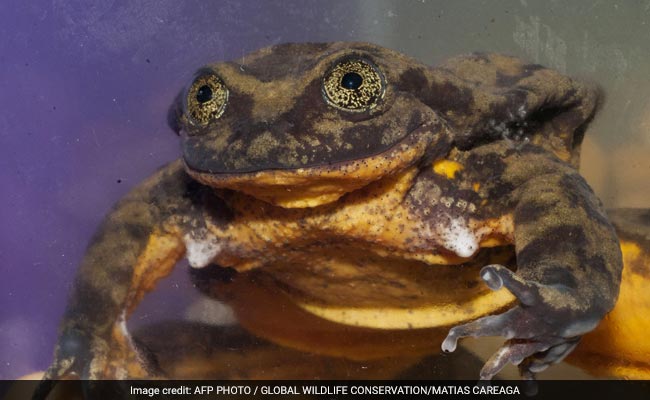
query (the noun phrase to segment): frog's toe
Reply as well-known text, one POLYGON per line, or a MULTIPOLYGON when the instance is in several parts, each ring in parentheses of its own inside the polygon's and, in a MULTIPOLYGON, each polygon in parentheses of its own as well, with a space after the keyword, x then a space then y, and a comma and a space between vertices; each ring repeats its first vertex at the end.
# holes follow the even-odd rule
POLYGON ((44 375, 44 380, 83 379, 89 379, 89 364, 93 357, 90 350, 91 347, 89 338, 77 331, 69 331, 62 334, 59 341, 54 360, 44 375))
POLYGON ((532 340, 509 340, 495 353, 491 356, 482 369, 479 376, 483 380, 490 380, 509 363, 519 366, 520 374, 524 379, 535 380, 535 374, 544 370, 550 366, 563 360, 577 345, 579 338, 571 338, 567 339, 556 337, 549 337, 532 340))
POLYGON ((509 340, 487 361, 480 374, 481 379, 490 379, 508 364, 518 365, 522 376, 529 379, 534 379, 534 373, 541 371, 550 365, 560 361, 573 350, 579 338, 575 337, 567 338, 553 334, 547 322, 541 317, 537 316, 528 309, 518 306, 500 315, 484 317, 466 324, 452 328, 442 345, 442 349, 447 352, 455 351, 458 339, 466 337, 502 336, 509 340))
POLYGON ((83 381, 102 379, 142 379, 158 377, 162 375, 153 356, 134 345, 123 324, 117 324, 110 334, 90 336, 80 331, 73 329, 63 332, 55 352, 55 357, 53 362, 46 372, 34 395, 34 399, 45 398, 57 380, 79 379, 83 381))
POLYGON ((543 371, 551 365, 555 364, 561 361, 575 349, 579 341, 579 337, 568 339, 550 347, 545 351, 536 353, 525 359, 519 366, 519 370, 522 377, 529 379, 534 379, 534 374, 543 371))
POLYGON ((501 265, 494 264, 483 267, 480 272, 480 276, 486 283, 491 290, 498 290, 504 286, 517 297, 521 304, 529 306, 533 306, 539 298, 539 285, 534 282, 526 281, 507 268, 501 265))
POLYGON ((88 351, 90 348, 90 341, 86 336, 75 330, 62 333, 55 354, 54 360, 45 373, 32 395, 32 400, 38 400, 45 399, 53 389, 57 381, 62 380, 78 379, 85 380, 89 379, 89 364, 92 359, 92 354, 88 351))
POLYGON ((446 352, 454 352, 457 346, 457 342, 460 338, 469 337, 502 336, 508 339, 518 336, 511 325, 511 321, 519 319, 521 312, 519 308, 514 308, 504 313, 499 315, 483 317, 468 323, 454 327, 449 332, 442 344, 442 350, 446 352))
POLYGON ((107 389, 105 385, 95 385, 92 380, 141 379, 149 379, 163 376, 153 356, 144 352, 142 348, 134 345, 123 324, 116 325, 110 334, 90 336, 80 331, 73 329, 63 332, 56 349, 54 361, 47 371, 33 394, 32 399, 45 399, 58 380, 78 379, 82 381, 83 398, 107 398, 101 391, 107 389))
POLYGON ((496 352, 490 358, 483 367, 480 373, 480 379, 485 380, 489 380, 505 367, 509 363, 516 365, 520 365, 524 359, 526 359, 534 354, 545 351, 548 347, 547 343, 539 342, 520 342, 512 340, 514 341, 509 341, 496 352))
POLYGON ((493 291, 504 287, 513 293, 519 301, 518 305, 501 314, 483 317, 465 324, 452 328, 442 344, 443 351, 450 352, 454 351, 460 338, 467 337, 502 336, 509 340, 486 362, 481 372, 481 379, 490 379, 509 363, 518 365, 523 377, 533 379, 535 373, 541 371, 550 365, 560 361, 573 350, 582 334, 594 328, 600 319, 597 311, 581 310, 572 306, 577 296, 570 288, 560 285, 545 285, 523 279, 507 268, 497 265, 491 265, 481 269, 481 277, 493 291))

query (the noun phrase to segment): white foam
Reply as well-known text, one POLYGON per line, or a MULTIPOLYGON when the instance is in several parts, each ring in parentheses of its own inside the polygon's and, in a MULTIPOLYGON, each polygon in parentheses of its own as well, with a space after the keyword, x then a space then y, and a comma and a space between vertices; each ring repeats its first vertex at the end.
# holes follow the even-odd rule
POLYGON ((194 268, 202 268, 210 264, 220 251, 222 246, 215 237, 211 237, 207 234, 203 235, 196 235, 186 234, 183 238, 186 248, 186 257, 190 265, 194 268))
POLYGON ((461 257, 470 257, 477 251, 479 246, 477 238, 463 218, 451 218, 448 225, 444 224, 439 224, 436 226, 438 235, 439 235, 443 246, 461 257))

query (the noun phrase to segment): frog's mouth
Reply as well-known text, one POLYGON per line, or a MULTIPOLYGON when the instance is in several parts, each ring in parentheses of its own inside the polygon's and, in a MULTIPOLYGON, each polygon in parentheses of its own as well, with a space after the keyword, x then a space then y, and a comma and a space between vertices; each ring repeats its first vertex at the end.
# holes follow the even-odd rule
POLYGON ((241 173, 213 173, 196 169, 184 159, 186 170, 193 178, 202 183, 217 188, 225 188, 242 192, 269 203, 287 208, 300 208, 313 207, 333 202, 345 194, 361 188, 378 179, 401 171, 422 159, 431 145, 433 134, 430 127, 423 125, 410 133, 402 140, 385 151, 365 158, 309 167, 292 169, 275 169, 241 173))

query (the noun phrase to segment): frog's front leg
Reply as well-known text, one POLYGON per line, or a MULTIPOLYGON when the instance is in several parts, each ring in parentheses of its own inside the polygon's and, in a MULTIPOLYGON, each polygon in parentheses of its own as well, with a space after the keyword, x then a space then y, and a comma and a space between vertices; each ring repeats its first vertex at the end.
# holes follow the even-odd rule
POLYGON ((509 340, 487 362, 481 372, 481 379, 490 379, 508 363, 517 364, 523 377, 533 379, 534 374, 563 359, 576 345, 580 336, 592 330, 613 306, 618 294, 622 264, 620 250, 615 232, 605 215, 600 203, 582 177, 570 167, 557 160, 539 155, 514 154, 504 159, 507 169, 502 179, 513 184, 514 188, 506 201, 512 204, 514 216, 514 236, 518 270, 514 272, 500 265, 489 265, 480 270, 481 277, 491 289, 497 290, 504 286, 518 298, 518 305, 502 314, 484 317, 466 324, 452 328, 442 345, 443 351, 454 351, 458 339, 463 337, 502 336, 509 340))
POLYGON ((120 201, 106 218, 92 239, 81 265, 60 329, 60 338, 55 350, 55 358, 44 379, 61 379, 75 376, 82 379, 111 379, 152 377, 157 373, 134 346, 126 328, 126 320, 145 294, 154 287, 157 281, 170 273, 174 265, 184 255, 183 232, 200 229, 208 216, 204 215, 201 200, 210 190, 192 181, 185 173, 179 161, 167 166, 120 201))

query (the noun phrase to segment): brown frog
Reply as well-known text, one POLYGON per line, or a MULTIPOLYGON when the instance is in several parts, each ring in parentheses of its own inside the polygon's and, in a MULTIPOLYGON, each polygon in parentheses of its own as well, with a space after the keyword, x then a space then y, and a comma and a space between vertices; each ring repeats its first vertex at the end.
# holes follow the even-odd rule
POLYGON ((617 237, 598 199, 577 171, 581 141, 599 103, 597 88, 540 66, 498 54, 475 54, 456 58, 432 68, 397 52, 366 43, 283 44, 260 50, 234 62, 217 63, 201 68, 170 110, 169 121, 182 139, 182 159, 164 167, 118 203, 95 234, 82 263, 62 325, 54 361, 45 378, 135 378, 157 376, 157 370, 132 343, 125 322, 144 295, 185 256, 194 268, 230 267, 240 273, 258 268, 275 289, 291 297, 303 310, 337 323, 375 329, 411 329, 453 326, 440 346, 452 353, 461 337, 504 336, 508 341, 484 366, 479 377, 489 379, 509 362, 517 364, 526 378, 567 356, 582 335, 592 330, 613 306, 619 290, 622 262, 617 237), (497 264, 484 265, 487 253, 513 247, 517 269, 497 264))

